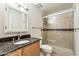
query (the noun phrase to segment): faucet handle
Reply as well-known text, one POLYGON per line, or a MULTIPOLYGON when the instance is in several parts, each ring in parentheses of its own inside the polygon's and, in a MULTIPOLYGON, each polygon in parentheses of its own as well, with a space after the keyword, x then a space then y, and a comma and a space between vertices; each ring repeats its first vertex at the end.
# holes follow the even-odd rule
POLYGON ((20 37, 23 35, 19 34, 20 37))

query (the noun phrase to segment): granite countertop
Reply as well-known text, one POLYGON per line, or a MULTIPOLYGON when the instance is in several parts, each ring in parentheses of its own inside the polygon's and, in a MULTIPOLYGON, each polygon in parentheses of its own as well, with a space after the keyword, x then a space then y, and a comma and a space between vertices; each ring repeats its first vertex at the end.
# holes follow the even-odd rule
POLYGON ((24 44, 15 45, 12 41, 4 42, 0 43, 0 56, 4 56, 9 53, 16 50, 21 48, 25 46, 33 43, 41 39, 35 38, 31 37, 33 38, 25 38, 20 40, 29 40, 29 42, 24 44))

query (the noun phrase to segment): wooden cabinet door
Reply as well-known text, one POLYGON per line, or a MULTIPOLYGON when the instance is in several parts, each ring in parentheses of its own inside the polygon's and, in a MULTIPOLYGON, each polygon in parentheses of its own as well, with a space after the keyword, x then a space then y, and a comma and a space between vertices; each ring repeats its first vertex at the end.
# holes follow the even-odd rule
POLYGON ((7 54, 7 56, 22 56, 22 49, 18 49, 20 50, 17 50, 13 52, 7 54))
POLYGON ((40 46, 39 42, 35 42, 35 43, 29 45, 23 48, 23 56, 39 56, 40 54, 40 48, 39 44, 40 46))
POLYGON ((40 54, 40 43, 39 42, 35 42, 37 43, 32 44, 32 56, 39 56, 40 54))
POLYGON ((33 46, 29 45, 23 48, 23 56, 31 56, 32 54, 32 47, 33 46))

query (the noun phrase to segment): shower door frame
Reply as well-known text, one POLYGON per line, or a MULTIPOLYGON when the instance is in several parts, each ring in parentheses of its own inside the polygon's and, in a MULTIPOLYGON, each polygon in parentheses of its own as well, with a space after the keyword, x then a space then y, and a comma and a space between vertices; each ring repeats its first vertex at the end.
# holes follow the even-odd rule
MULTIPOLYGON (((63 10, 63 11, 56 13, 49 15, 42 17, 43 19, 46 18, 53 16, 59 15, 65 13, 69 12, 73 12, 73 16, 74 14, 75 9, 72 8, 72 9, 63 10)), ((75 43, 73 39, 73 53, 75 56, 75 43)), ((73 26, 73 30, 74 32, 74 28, 73 26)), ((74 18, 74 16, 72 17, 74 18)), ((73 20, 74 20, 75 19, 73 19, 73 20)), ((46 30, 46 29, 45 28, 45 30, 46 30)))

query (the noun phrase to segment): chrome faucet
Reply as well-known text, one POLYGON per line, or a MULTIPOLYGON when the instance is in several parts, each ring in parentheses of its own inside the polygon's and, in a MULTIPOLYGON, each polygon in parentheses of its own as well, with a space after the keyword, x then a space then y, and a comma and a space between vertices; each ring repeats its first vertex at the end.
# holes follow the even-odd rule
POLYGON ((18 34, 18 39, 19 41, 21 36, 19 32, 18 34))
POLYGON ((15 38, 13 38, 13 44, 15 42, 15 38))
POLYGON ((20 35, 18 35, 18 40, 20 40, 20 35))

